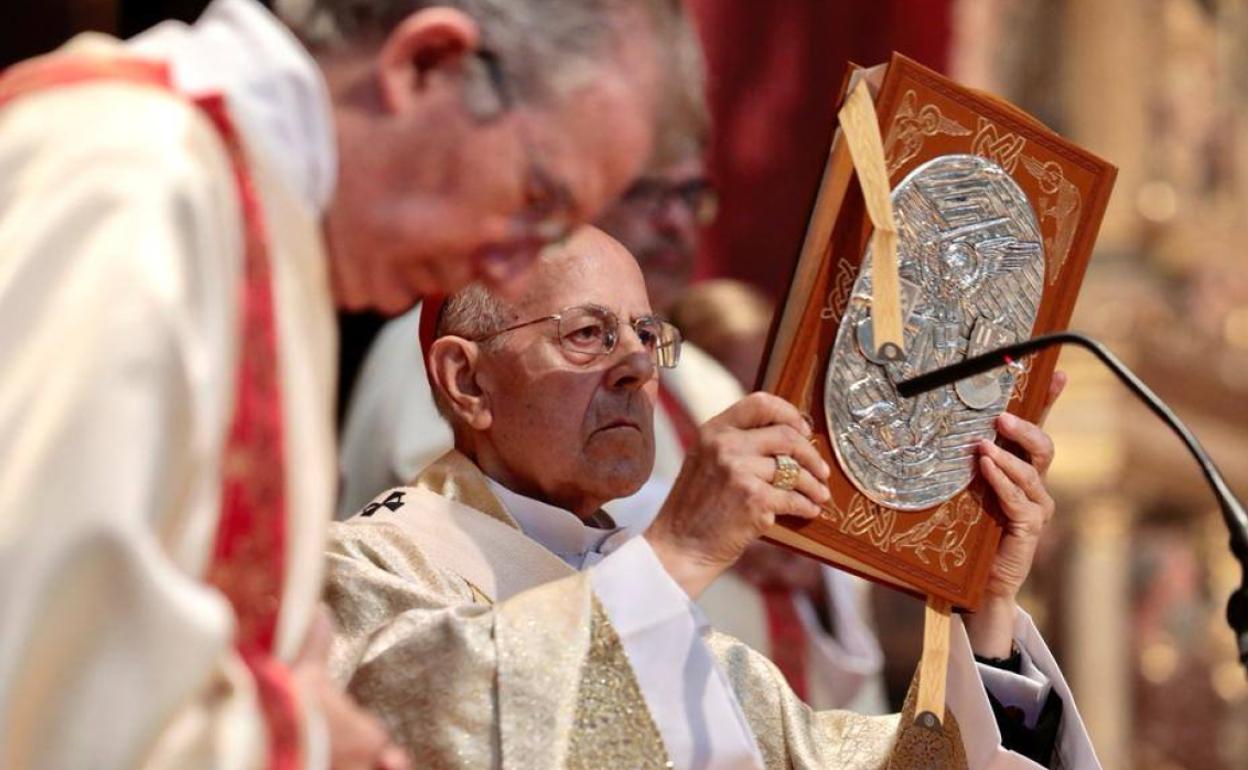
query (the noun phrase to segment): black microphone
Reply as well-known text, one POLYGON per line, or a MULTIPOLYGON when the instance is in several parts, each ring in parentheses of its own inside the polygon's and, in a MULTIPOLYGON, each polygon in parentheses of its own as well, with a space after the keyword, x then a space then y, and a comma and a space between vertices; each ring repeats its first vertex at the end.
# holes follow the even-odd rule
POLYGON ((1224 522, 1230 534, 1231 551, 1243 569, 1243 579, 1228 601, 1226 618, 1236 636, 1240 661, 1248 669, 1248 514, 1229 489, 1222 475, 1204 448, 1183 422, 1124 364, 1103 345, 1084 335, 1072 332, 1061 332, 1042 336, 999 348, 897 383, 896 390, 903 397, 909 398, 1015 362, 1028 355, 1064 343, 1075 344, 1091 352, 1115 374, 1155 414, 1177 434, 1198 463, 1219 502, 1224 522))

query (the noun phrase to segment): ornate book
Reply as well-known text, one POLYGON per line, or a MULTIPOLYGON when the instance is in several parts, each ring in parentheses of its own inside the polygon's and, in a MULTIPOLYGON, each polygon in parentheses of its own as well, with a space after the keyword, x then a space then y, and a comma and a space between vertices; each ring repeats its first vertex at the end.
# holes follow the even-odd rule
POLYGON ((784 303, 773 325, 760 387, 795 403, 815 426, 815 445, 833 468, 831 501, 814 521, 784 519, 766 536, 772 541, 911 593, 942 598, 959 607, 977 608, 1001 531, 999 505, 975 471, 975 442, 995 438, 994 420, 1004 409, 1034 421, 1042 408, 1057 351, 910 399, 898 397, 893 383, 1008 343, 1066 328, 1117 171, 1113 166, 1065 140, 1017 108, 997 98, 964 88, 896 53, 886 66, 850 69, 841 97, 865 80, 874 98, 896 230, 895 305, 899 303, 905 351, 900 360, 888 360, 874 346, 871 314, 873 230, 843 130, 836 131, 804 244, 784 303))

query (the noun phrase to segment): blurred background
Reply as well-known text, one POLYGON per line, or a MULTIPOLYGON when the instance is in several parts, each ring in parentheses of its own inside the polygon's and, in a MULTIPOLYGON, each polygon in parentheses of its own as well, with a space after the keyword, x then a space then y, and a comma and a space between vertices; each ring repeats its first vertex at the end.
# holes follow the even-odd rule
MULTIPOLYGON (((1240 498, 1248 497, 1248 189, 1248 2, 1233 0, 786 0, 690 0, 706 49, 716 134, 707 165, 719 194, 718 216, 705 232, 696 270, 700 278, 734 279, 696 286, 684 308, 690 325, 702 324, 708 351, 732 323, 729 368, 748 381, 756 368, 771 304, 782 294, 799 247, 831 135, 837 91, 847 63, 879 64, 894 48, 965 83, 1003 96, 1119 167, 1119 178, 1071 326, 1105 340, 1185 419, 1206 445, 1240 498)), ((1056 650, 1106 768, 1232 770, 1248 763, 1248 685, 1223 618, 1226 598, 1239 578, 1214 501, 1196 467, 1175 438, 1088 356, 1073 350, 1061 360, 1072 381, 1048 422, 1060 450, 1050 480, 1060 511, 1032 581, 1028 606, 1056 650)), ((6 0, 0 8, 0 66, 49 49, 88 28, 129 36, 164 18, 195 19, 204 1, 136 2, 132 0, 6 0)), ((903 689, 917 663, 922 606, 908 597, 877 590, 872 600, 894 694, 903 689)), ((378 319, 343 317, 343 381, 348 386, 378 319)))

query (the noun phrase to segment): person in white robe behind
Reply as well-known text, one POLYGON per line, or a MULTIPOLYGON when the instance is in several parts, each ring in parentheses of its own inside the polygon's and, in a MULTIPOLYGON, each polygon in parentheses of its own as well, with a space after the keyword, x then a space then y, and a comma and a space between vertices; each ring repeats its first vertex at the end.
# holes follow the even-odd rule
POLYGON ((449 291, 475 277, 512 290, 536 252, 619 193, 666 140, 659 107, 684 86, 665 53, 684 23, 671 2, 494 0, 320 1, 287 18, 306 41, 254 0, 216 0, 195 25, 165 23, 129 42, 86 34, 50 56, 17 65, 0 78, 0 424, 0 767, 42 768, 403 766, 382 728, 327 681, 324 657, 329 631, 313 624, 334 495, 334 306, 403 312, 427 291, 449 291), (222 485, 239 481, 264 496, 250 525, 222 515, 241 500, 222 485), (256 550, 221 567, 215 551, 241 531, 256 550), (254 615, 272 623, 245 652, 234 650, 254 615), (224 586, 246 587, 269 581, 249 604, 227 602, 224 586), (262 428, 268 441, 251 456, 233 451, 262 428), (266 372, 255 392, 245 389, 243 373, 266 372), (596 140, 604 120, 613 128, 610 148, 596 140))
MULTIPOLYGON (((509 303, 472 286, 446 303, 430 355, 435 391, 454 428, 457 446, 408 487, 385 492, 353 519, 332 528, 327 598, 339 623, 333 670, 361 701, 381 714, 420 761, 439 767, 566 767, 619 766, 880 768, 890 760, 897 721, 813 710, 797 702, 775 668, 738 642, 711 631, 692 602, 780 515, 818 516, 830 470, 808 441, 809 428, 793 406, 769 394, 753 393, 703 425, 661 510, 641 537, 619 528, 601 508, 607 501, 635 492, 651 471, 657 366, 677 363, 678 336, 651 315, 640 271, 628 252, 599 231, 585 227, 540 258, 529 293, 509 303), (780 483, 778 456, 789 456, 801 467, 793 487, 780 483)), ((1002 419, 998 430, 1029 452, 1031 464, 986 441, 978 447, 978 466, 1001 499, 1007 521, 980 612, 954 620, 947 695, 951 726, 960 726, 962 740, 947 758, 972 769, 1099 766, 1062 675, 1016 598, 1054 504, 1039 478, 1053 457, 1052 442, 1035 424, 1002 419)))

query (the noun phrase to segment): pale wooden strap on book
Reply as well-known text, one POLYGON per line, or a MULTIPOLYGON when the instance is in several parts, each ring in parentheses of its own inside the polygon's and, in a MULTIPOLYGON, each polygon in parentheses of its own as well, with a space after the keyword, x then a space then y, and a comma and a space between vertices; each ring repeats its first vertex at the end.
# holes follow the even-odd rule
POLYGON ((861 82, 851 91, 839 114, 839 120, 851 154, 868 213, 874 228, 874 241, 872 251, 872 330, 877 351, 883 353, 887 344, 895 345, 897 354, 904 353, 903 326, 899 296, 898 239, 891 200, 891 188, 885 162, 881 135, 873 103, 866 82, 861 82))
POLYGON ((929 596, 925 611, 924 642, 919 668, 919 679, 915 713, 930 712, 943 723, 947 672, 950 643, 951 606, 949 601, 929 596))

